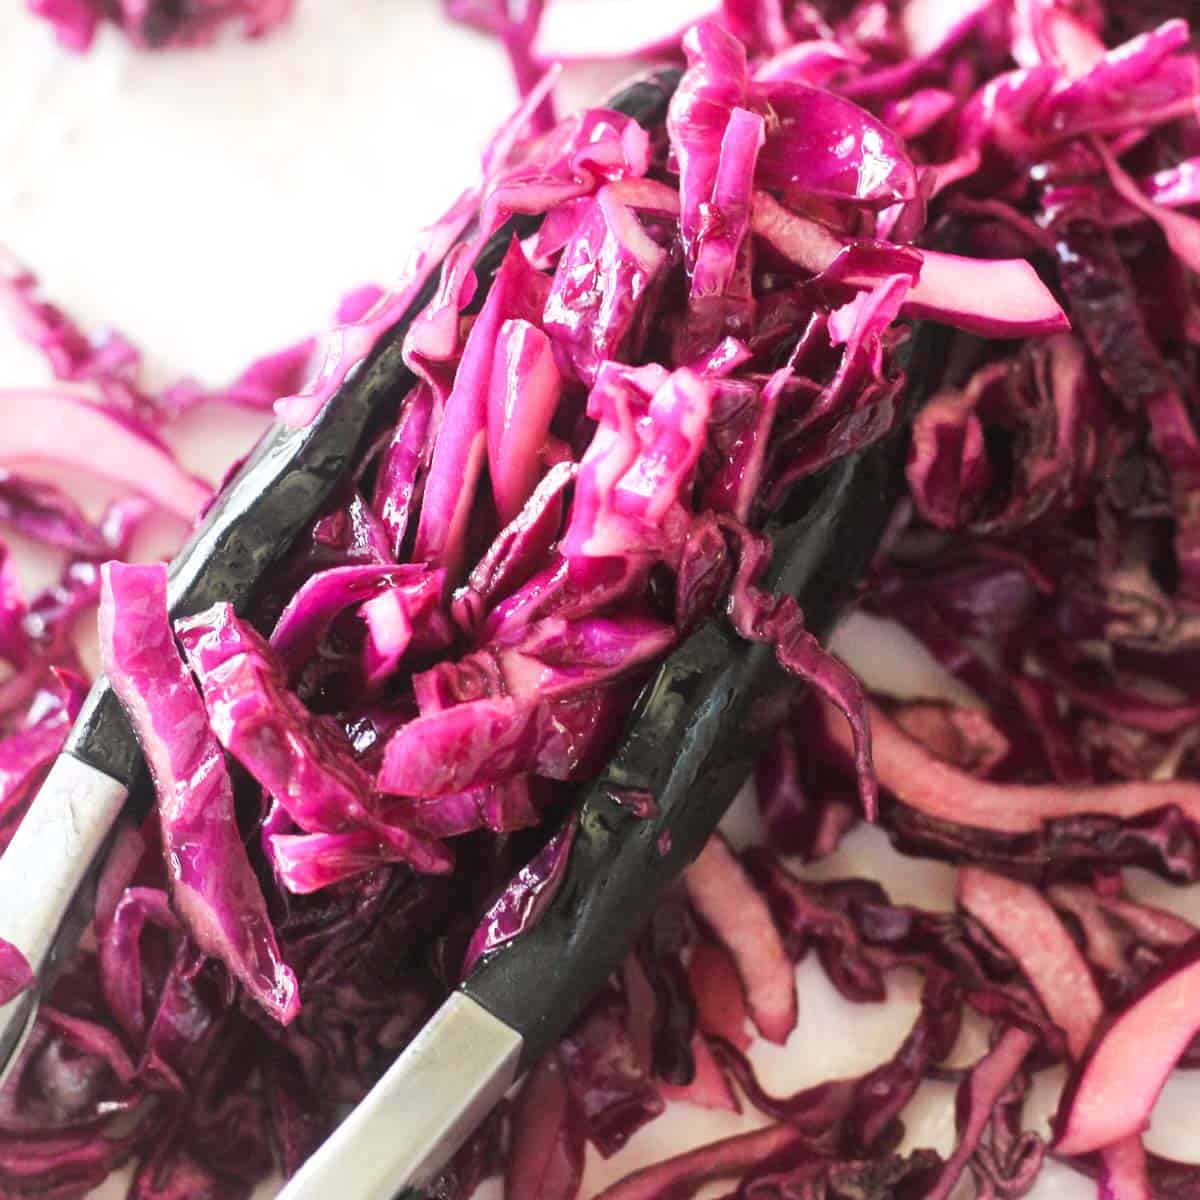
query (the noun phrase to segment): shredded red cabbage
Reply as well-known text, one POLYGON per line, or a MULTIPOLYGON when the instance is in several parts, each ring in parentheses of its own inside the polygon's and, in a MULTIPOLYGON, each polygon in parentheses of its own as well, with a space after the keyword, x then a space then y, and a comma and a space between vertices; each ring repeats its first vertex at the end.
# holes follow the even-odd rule
MULTIPOLYGON (((447 14, 504 40, 525 99, 483 154, 483 178, 425 233, 400 282, 347 298, 334 331, 264 358, 226 388, 142 386, 138 349, 117 333, 91 339, 4 258, 0 302, 60 381, 51 391, 6 393, 0 524, 67 556, 60 584, 27 601, 0 545, 0 845, 6 843, 67 734, 84 692, 74 625, 99 601, 104 663, 141 736, 159 801, 144 828, 121 830, 102 870, 93 934, 48 995, 17 1075, 0 1096, 0 1194, 75 1198, 132 1160, 134 1200, 244 1197, 274 1169, 291 1174, 388 1065, 474 960, 535 922, 563 875, 578 785, 604 764, 644 680, 686 634, 714 614, 810 685, 755 772, 766 843, 740 853, 718 835, 653 915, 632 956, 569 1034, 454 1159, 433 1194, 467 1200, 484 1177, 502 1175, 509 1200, 573 1200, 590 1153, 612 1156, 672 1104, 743 1113, 760 1126, 636 1171, 603 1193, 610 1200, 686 1198, 708 1183, 756 1200, 1027 1195, 1050 1155, 1098 1181, 1101 1196, 1123 1200, 1196 1195, 1200 1168, 1146 1153, 1140 1134, 1172 1069, 1199 1063, 1197 928, 1129 893, 1122 868, 1140 865, 1175 883, 1200 879, 1200 308, 1200 62, 1189 27, 1155 4, 1050 0, 665 0, 656 4, 447 0, 447 14), (150 507, 193 520, 211 491, 180 469, 159 432, 194 404, 224 400, 309 423, 445 260, 435 295, 407 333, 404 358, 419 381, 353 478, 287 554, 244 617, 222 605, 171 628, 162 567, 113 566, 150 507), (760 529, 798 482, 889 433, 905 409, 904 346, 914 317, 964 329, 913 429, 903 501, 859 601, 899 624, 957 684, 956 700, 900 700, 866 686, 813 639, 797 606, 759 587, 768 550, 760 529), (919 1010, 895 1055, 863 1073, 776 1095, 755 1073, 755 1041, 786 1042, 799 1013, 795 966, 811 955, 848 1005, 881 1004, 897 971, 920 976, 919 1010), (667 56, 686 69, 666 120, 650 130, 604 107, 553 120, 550 63, 667 56), (865 816, 905 850, 958 866, 957 909, 937 912, 895 903, 876 880, 812 875, 865 816), (931 1079, 957 1087, 954 1148, 903 1152, 907 1103, 931 1079), (98 473, 138 491, 95 520, 61 487, 23 473, 31 458, 98 473), (1026 1126, 1023 1108, 1036 1076, 1060 1065, 1069 1077, 1050 1140, 1026 1126), (543 218, 535 234, 513 239, 486 297, 472 268, 480 250, 513 214, 543 218), (973 1063, 950 1057, 968 1016, 989 1032, 973 1063)), ((263 32, 288 6, 204 5, 184 16, 77 2, 35 6, 81 47, 102 15, 145 44, 193 41, 232 16, 263 32)), ((21 956, 0 944, 0 996, 29 984, 21 956)))
POLYGON ((273 1016, 285 1024, 295 1016, 298 1003, 295 978, 281 960, 264 901, 243 846, 237 821, 232 783, 195 686, 177 652, 168 615, 166 568, 160 565, 138 566, 109 563, 103 568, 99 618, 101 656, 106 675, 119 696, 143 745, 158 799, 158 815, 173 905, 201 950, 219 960, 273 1016))
POLYGON ((289 19, 294 0, 191 0, 183 5, 168 0, 25 0, 30 11, 52 25, 58 42, 71 51, 84 52, 89 49, 100 27, 107 23, 115 24, 136 47, 147 49, 202 45, 210 42, 224 25, 237 21, 246 37, 261 37, 289 19))

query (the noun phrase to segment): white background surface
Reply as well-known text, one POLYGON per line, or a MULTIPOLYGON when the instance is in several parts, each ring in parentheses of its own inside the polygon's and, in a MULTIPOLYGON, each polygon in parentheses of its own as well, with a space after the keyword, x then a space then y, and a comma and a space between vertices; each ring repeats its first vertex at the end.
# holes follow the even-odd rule
MULTIPOLYGON (((414 233, 475 177, 478 149, 514 100, 501 48, 442 21, 435 0, 302 0, 294 24, 277 37, 251 45, 234 39, 219 51, 139 55, 108 34, 86 59, 60 52, 45 27, 27 18, 18 0, 0 6, 0 240, 41 274, 48 294, 90 326, 113 323, 147 350, 154 371, 166 379, 187 372, 217 384, 254 356, 323 325, 339 294, 367 280, 386 282, 399 271, 414 233)), ((800 1023, 785 1049, 761 1045, 758 1060, 766 1086, 781 1091, 869 1069, 895 1051, 916 1013, 917 980, 897 976, 886 1006, 847 1006, 810 960, 800 968, 800 1023)), ((948 907, 954 881, 951 869, 901 858, 873 830, 860 830, 819 874, 881 876, 897 901, 948 907)), ((639 1134, 615 1160, 589 1159, 584 1196, 635 1167, 759 1122, 679 1105, 639 1134)), ((225 410, 188 423, 179 440, 185 462, 211 479, 256 436, 262 420, 225 410)), ((936 688, 936 672, 859 619, 839 639, 843 653, 903 690, 936 688)), ((1200 1076, 1175 1079, 1155 1114, 1150 1148, 1200 1160, 1200 1076)), ((948 1150, 953 1142, 952 1089, 929 1084, 908 1114, 909 1144, 948 1150)), ((0 387, 39 384, 47 378, 39 360, 0 329, 0 387)), ((1033 1194, 1036 1200, 1072 1200, 1095 1195, 1094 1184, 1050 1163, 1033 1194)), ((52 576, 55 564, 18 546, 22 571, 30 588, 52 576)), ((985 1043, 977 1029, 959 1048, 965 1062, 985 1043)), ((1029 1120, 1041 1120, 1054 1089, 1048 1080, 1038 1111, 1029 1120)), ((1172 898, 1200 915, 1200 902, 1176 892, 1172 898)), ((88 488, 81 494, 94 505, 104 489, 88 488)), ((598 80, 574 78, 574 88, 594 87, 598 80)), ((1139 891, 1164 889, 1139 876, 1139 891)), ((114 1180, 98 1196, 122 1195, 114 1180)))

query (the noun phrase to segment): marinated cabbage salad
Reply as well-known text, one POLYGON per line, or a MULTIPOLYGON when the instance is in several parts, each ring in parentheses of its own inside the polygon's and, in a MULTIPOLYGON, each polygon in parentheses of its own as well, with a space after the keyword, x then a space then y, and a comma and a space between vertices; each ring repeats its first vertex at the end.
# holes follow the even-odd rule
MULTIPOLYGON (((1125 869, 1136 866, 1181 886, 1200 876, 1200 305, 1200 57, 1179 5, 1121 0, 733 0, 663 4, 449 0, 447 13, 502 38, 524 98, 483 154, 481 179, 425 234, 400 284, 347 296, 333 332, 267 356, 227 387, 146 387, 132 342, 81 330, 14 260, 0 274, 3 308, 62 383, 49 391, 4 393, 4 464, 46 458, 136 486, 95 522, 61 489, 7 464, 0 475, 0 525, 66 553, 59 584, 27 598, 0 549, 0 839, 7 842, 68 730, 87 686, 72 634, 98 605, 102 661, 137 730, 157 792, 151 819, 119 835, 103 867, 93 929, 48 998, 18 1072, 0 1096, 0 1196, 77 1197, 129 1162, 135 1200, 243 1197, 274 1170, 291 1173, 370 1086, 493 938, 531 919, 557 876, 579 787, 607 760, 641 685, 686 633, 714 613, 777 651, 808 686, 756 771, 763 844, 741 851, 716 835, 583 1018, 455 1158, 432 1194, 464 1199, 497 1174, 511 1200, 568 1200, 580 1193, 585 1151, 610 1156, 672 1104, 757 1114, 756 1127, 627 1175, 605 1200, 678 1200, 709 1186, 745 1200, 1024 1196, 1052 1157, 1118 1200, 1200 1196, 1200 1168, 1146 1152, 1140 1135, 1170 1073, 1200 1064, 1200 940, 1193 924, 1130 893, 1125 869), (439 269, 437 291, 405 336, 405 360, 418 379, 390 428, 242 615, 224 605, 171 625, 162 565, 122 565, 132 534, 155 509, 194 520, 212 491, 177 465, 159 431, 198 403, 271 407, 289 425, 309 423, 439 269), (796 483, 883 437, 905 418, 905 349, 915 319, 953 327, 956 365, 913 419, 906 490, 858 604, 899 623, 961 686, 962 704, 872 696, 805 632, 802 611, 755 586, 769 550, 760 529, 796 483), (796 964, 809 955, 849 1004, 877 1005, 898 972, 922 979, 917 1017, 895 1055, 866 1073, 778 1096, 759 1081, 749 1053, 756 1038, 782 1044, 797 1023, 796 964), (664 121, 646 126, 603 106, 556 117, 552 62, 674 60, 684 71, 664 121), (903 853, 948 861, 958 870, 954 912, 895 903, 878 880, 805 875, 863 821, 874 821, 903 853), (905 1142, 905 1106, 930 1079, 956 1089, 956 1143, 946 1154, 905 1142), (1049 1140, 1024 1123, 1025 1099, 1053 1074, 1067 1078, 1049 1140), (478 252, 514 216, 539 218, 511 240, 490 287, 474 274, 478 252), (987 1031, 975 1056, 951 1056, 967 1023, 987 1031)), ((17 995, 31 980, 20 954, 1 948, 0 992, 17 995)), ((116 18, 131 6, 37 5, 116 18)))

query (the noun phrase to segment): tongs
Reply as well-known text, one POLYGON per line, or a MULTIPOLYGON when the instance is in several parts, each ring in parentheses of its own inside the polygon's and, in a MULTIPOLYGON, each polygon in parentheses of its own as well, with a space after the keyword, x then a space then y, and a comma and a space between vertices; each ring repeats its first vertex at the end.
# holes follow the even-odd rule
MULTIPOLYGON (((603 773, 586 787, 579 805, 577 827, 559 888, 530 927, 483 958, 359 1105, 281 1192, 278 1200, 388 1200, 395 1196, 413 1197, 431 1181, 522 1073, 550 1051, 628 954, 650 914, 713 832, 794 700, 798 684, 778 666, 772 648, 740 640, 723 617, 705 622, 670 655, 640 694, 623 741, 603 773)), ((902 488, 904 439, 890 435, 886 442, 833 466, 791 501, 804 515, 772 526, 774 554, 766 586, 799 599, 810 631, 827 635, 873 557, 902 488)))
MULTIPOLYGON (((632 949, 651 913, 705 845, 795 701, 800 684, 779 666, 772 647, 744 641, 719 614, 703 623, 667 658, 641 692, 615 756, 579 797, 575 830, 561 881, 532 924, 482 957, 367 1096, 282 1190, 277 1200, 416 1200, 520 1076, 560 1040, 632 949)), ((910 416, 922 396, 950 373, 951 342, 942 328, 920 323, 903 349, 909 381, 900 421, 883 440, 795 486, 766 530, 774 548, 764 587, 799 601, 807 628, 822 640, 829 634, 875 556, 903 491, 910 416)))
MULTIPOLYGON (((767 647, 741 641, 721 618, 697 628, 663 664, 639 698, 624 740, 603 774, 586 788, 561 885, 531 928, 485 955, 366 1098, 283 1191, 284 1200, 382 1200, 429 1183, 521 1073, 554 1045, 631 948, 646 915, 701 849, 747 777, 769 734, 785 714, 795 689, 767 647), (621 798, 648 793, 654 804, 636 811, 621 798)), ((0 861, 0 936, 17 947, 32 965, 38 983, 0 1010, 0 1079, 14 1066, 44 996, 92 916, 96 877, 118 822, 142 820, 153 799, 136 739, 111 687, 101 678, 93 688, 66 745, 0 861)), ((270 430, 213 505, 171 565, 169 598, 173 617, 185 617, 224 600, 245 611, 273 565, 334 496, 417 382, 401 360, 405 332, 437 288, 437 275, 307 428, 270 430)), ((768 531, 775 546, 767 586, 798 598, 812 632, 826 635, 873 556, 902 487, 902 429, 873 448, 841 461, 801 487, 768 531)), ((662 121, 680 72, 664 68, 629 84, 609 104, 649 126, 662 121)), ((516 217, 489 242, 475 264, 483 292, 514 234, 528 236, 537 221, 516 217)), ((913 356, 912 379, 938 377, 913 356)))

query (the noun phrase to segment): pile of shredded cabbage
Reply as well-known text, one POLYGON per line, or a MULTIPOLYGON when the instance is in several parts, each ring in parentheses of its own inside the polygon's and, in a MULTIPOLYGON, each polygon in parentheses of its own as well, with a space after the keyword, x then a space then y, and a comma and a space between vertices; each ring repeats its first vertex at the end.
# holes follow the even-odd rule
MULTIPOLYGON (((1034 0, 697 0, 691 3, 449 0, 448 13, 504 38, 525 98, 484 153, 481 182, 426 232, 401 283, 348 296, 332 333, 263 358, 225 389, 143 387, 137 348, 116 333, 89 338, 11 261, 0 274, 3 306, 63 383, 50 391, 1 393, 0 523, 65 553, 59 585, 27 600, 0 551, 0 844, 7 840, 65 737, 86 688, 72 633, 98 604, 103 663, 135 726, 155 778, 155 813, 115 841, 100 883, 93 934, 53 990, 17 1076, 0 1095, 0 1196, 76 1197, 132 1159, 134 1200, 243 1197, 275 1168, 291 1173, 394 1058, 478 954, 531 919, 561 875, 578 786, 604 762, 644 680, 688 631, 710 616, 765 641, 810 685, 756 773, 765 844, 740 853, 715 836, 586 1015, 457 1157, 433 1193, 467 1200, 482 1179, 501 1173, 509 1200, 572 1200, 588 1151, 610 1156, 670 1104, 758 1113, 759 1127, 638 1171, 605 1191, 606 1200, 690 1197, 707 1184, 748 1200, 1026 1195, 1049 1155, 1094 1178, 1102 1198, 1200 1196, 1200 1168, 1146 1153, 1140 1134, 1170 1072, 1200 1062, 1200 937, 1192 924, 1129 893, 1124 868, 1137 865, 1180 885, 1200 877, 1200 308, 1200 58, 1189 27, 1153 3, 1034 0), (289 425, 309 423, 443 263, 436 293, 404 337, 405 360, 419 379, 391 429, 241 617, 224 604, 172 626, 162 566, 118 563, 148 511, 194 520, 212 493, 175 463, 158 431, 196 403, 272 406, 289 425), (913 421, 907 492, 859 602, 901 624, 961 685, 970 705, 871 696, 805 633, 802 614, 754 586, 766 552, 759 528, 796 482, 887 435, 904 414, 903 347, 915 317, 959 329, 951 372, 913 421), (847 1002, 880 1004, 896 971, 920 973, 920 1010, 897 1053, 871 1071, 778 1097, 760 1084, 747 1053, 759 1037, 781 1044, 797 1024, 796 964, 810 952, 847 1002), (601 106, 555 120, 550 62, 651 57, 686 66, 666 120, 650 129, 601 106), (957 909, 936 913, 894 903, 876 880, 805 878, 863 820, 875 820, 900 849, 957 864, 957 909), (30 459, 132 482, 136 491, 93 522, 63 490, 19 473, 30 459), (904 1108, 929 1079, 957 1087, 954 1150, 909 1149, 904 1108), (480 249, 515 215, 541 218, 483 289, 472 270, 480 249), (1025 1098, 1054 1069, 1068 1077, 1050 1140, 1022 1124, 1025 1098), (990 1030, 974 1062, 951 1056, 965 1022, 990 1030)), ((0 944, 0 995, 29 985, 21 955, 0 944)))

